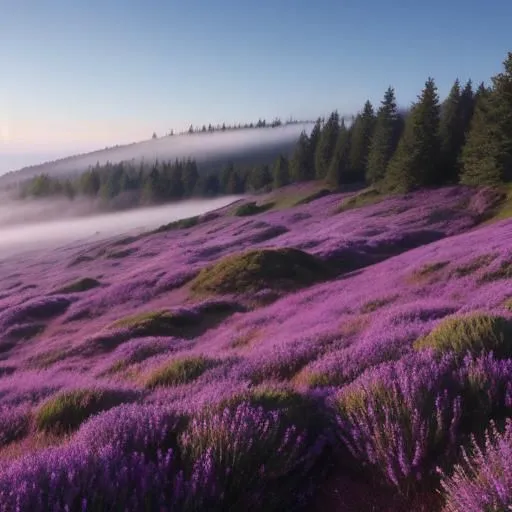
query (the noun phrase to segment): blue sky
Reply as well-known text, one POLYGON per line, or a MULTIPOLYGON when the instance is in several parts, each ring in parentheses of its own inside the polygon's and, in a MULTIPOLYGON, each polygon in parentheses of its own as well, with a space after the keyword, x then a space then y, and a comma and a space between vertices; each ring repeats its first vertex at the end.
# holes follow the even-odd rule
POLYGON ((0 153, 66 153, 148 138, 153 131, 160 133, 194 124, 240 121, 279 117, 313 118, 337 109, 342 113, 354 113, 368 97, 377 105, 388 85, 395 86, 400 104, 406 105, 413 101, 429 75, 435 77, 443 97, 455 78, 485 80, 500 70, 507 51, 512 50, 510 27, 512 1, 494 0, 488 4, 473 0, 433 0, 421 3, 415 0, 347 0, 215 0, 107 0, 0 0, 0 153))

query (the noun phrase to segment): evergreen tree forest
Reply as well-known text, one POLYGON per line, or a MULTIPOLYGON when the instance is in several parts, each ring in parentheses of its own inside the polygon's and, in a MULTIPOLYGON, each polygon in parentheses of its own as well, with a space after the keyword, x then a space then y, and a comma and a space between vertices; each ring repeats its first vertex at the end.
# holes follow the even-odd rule
MULTIPOLYGON (((59 195, 72 199, 77 196, 95 197, 106 201, 125 196, 130 197, 133 204, 158 203, 196 197, 210 197, 222 194, 231 195, 267 191, 294 183, 321 180, 334 189, 342 189, 346 185, 356 183, 370 185, 383 192, 400 193, 419 189, 459 183, 471 186, 496 186, 512 181, 512 51, 503 64, 502 72, 491 78, 490 85, 480 84, 475 90, 470 79, 465 85, 455 80, 447 97, 441 102, 434 78, 428 78, 414 103, 404 111, 398 108, 394 87, 387 88, 379 106, 375 107, 367 100, 349 125, 334 110, 327 119, 318 118, 309 135, 302 132, 291 155, 281 155, 273 162, 238 165, 228 162, 216 170, 201 174, 194 160, 158 161, 147 163, 123 162, 92 167, 78 177, 71 178, 53 177, 41 174, 21 184, 21 196, 38 198, 59 195)), ((210 125, 202 131, 213 129, 210 125)))

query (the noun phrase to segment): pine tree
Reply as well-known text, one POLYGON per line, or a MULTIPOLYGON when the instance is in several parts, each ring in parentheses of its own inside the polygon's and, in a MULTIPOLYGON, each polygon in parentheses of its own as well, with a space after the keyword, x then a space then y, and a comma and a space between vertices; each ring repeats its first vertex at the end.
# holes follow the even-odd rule
POLYGON ((220 189, 222 193, 227 193, 228 185, 231 179, 231 175, 235 172, 234 165, 231 161, 223 169, 221 173, 219 183, 220 181, 220 189))
POLYGON ((290 183, 289 168, 289 164, 287 159, 281 154, 276 160, 273 167, 273 188, 279 188, 287 185, 290 183))
POLYGON ((335 110, 331 115, 323 127, 317 146, 315 153, 315 174, 317 179, 325 179, 331 161, 333 156, 338 137, 340 127, 339 122, 339 115, 335 110))
POLYGON ((378 112, 375 124, 373 135, 371 139, 366 170, 366 180, 372 184, 376 184, 384 179, 388 164, 396 149, 401 131, 402 121, 398 113, 394 89, 390 86, 385 94, 378 112))
POLYGON ((375 118, 372 104, 368 100, 364 106, 363 112, 356 117, 355 121, 351 127, 351 136, 349 160, 349 165, 351 172, 355 177, 360 176, 361 180, 364 180, 364 176, 367 165, 370 145, 375 123, 375 118))
POLYGON ((474 113, 475 103, 475 95, 473 91, 472 81, 469 79, 461 93, 461 108, 462 122, 464 129, 464 143, 469 131, 472 118, 474 113))
POLYGON ((437 176, 440 156, 439 126, 440 120, 440 108, 436 85, 433 79, 429 77, 423 90, 406 121, 404 132, 397 149, 388 167, 386 179, 386 189, 402 192, 413 190, 434 184, 437 176))
POLYGON ((334 153, 330 163, 326 179, 327 183, 332 186, 338 188, 344 183, 351 181, 350 176, 350 166, 349 162, 350 150, 350 133, 347 129, 343 121, 342 122, 339 131, 334 153))
POLYGON ((198 181, 199 177, 197 166, 195 160, 188 159, 185 164, 185 168, 183 174, 183 190, 184 196, 189 197, 193 195, 198 181))
POLYGON ((295 148, 290 164, 290 173, 293 182, 301 182, 311 180, 311 175, 314 169, 311 165, 310 154, 310 141, 304 130, 300 135, 300 136, 295 148))
POLYGON ((230 175, 225 191, 226 194, 231 195, 235 195, 240 194, 244 192, 244 183, 242 178, 240 174, 237 170, 233 170, 233 171, 230 175))
POLYGON ((322 131, 323 122, 323 118, 318 118, 315 123, 312 129, 311 133, 309 137, 309 161, 308 166, 309 172, 309 176, 307 179, 313 180, 315 177, 315 156, 318 145, 322 131))
POLYGON ((497 185, 512 178, 512 51, 504 63, 504 71, 492 78, 493 86, 489 91, 482 83, 476 94, 476 107, 467 141, 462 153, 461 164, 462 162, 461 183, 469 185, 497 185))
POLYGON ((458 159, 464 142, 465 134, 464 116, 461 89, 458 78, 452 87, 448 96, 442 106, 439 132, 441 147, 441 158, 436 181, 438 185, 449 183, 453 183, 458 181, 458 159))
POLYGON ((253 168, 250 174, 249 181, 252 189, 257 191, 263 189, 268 186, 272 184, 273 179, 268 165, 264 164, 253 168))

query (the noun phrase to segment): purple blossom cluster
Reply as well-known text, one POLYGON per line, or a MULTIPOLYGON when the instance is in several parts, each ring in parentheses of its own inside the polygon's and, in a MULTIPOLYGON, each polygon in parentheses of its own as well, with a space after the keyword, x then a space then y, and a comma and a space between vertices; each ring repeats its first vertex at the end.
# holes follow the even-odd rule
POLYGON ((446 495, 446 512, 460 512, 507 511, 512 509, 512 420, 508 419, 506 423, 504 430, 499 430, 493 422, 485 434, 483 445, 473 438, 470 451, 463 449, 462 462, 455 466, 453 473, 449 476, 444 475, 441 485, 446 495))

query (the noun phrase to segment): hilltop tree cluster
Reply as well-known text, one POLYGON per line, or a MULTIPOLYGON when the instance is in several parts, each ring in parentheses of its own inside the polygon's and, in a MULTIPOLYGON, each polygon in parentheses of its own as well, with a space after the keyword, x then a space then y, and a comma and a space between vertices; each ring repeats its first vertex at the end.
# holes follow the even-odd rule
POLYGON ((336 189, 352 182, 365 182, 387 192, 405 192, 427 187, 458 183, 469 185, 499 185, 512 179, 512 52, 504 63, 504 71, 492 78, 492 84, 489 88, 482 83, 474 92, 471 80, 462 86, 459 80, 455 81, 446 100, 441 104, 434 79, 429 77, 417 100, 406 113, 398 110, 394 88, 388 87, 377 113, 368 100, 348 129, 335 111, 326 120, 318 119, 310 136, 302 132, 291 160, 290 177, 292 181, 324 180, 336 189))

